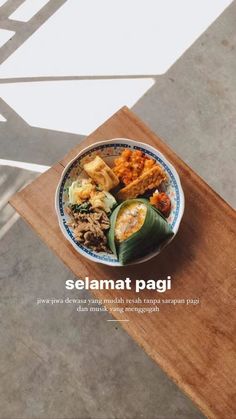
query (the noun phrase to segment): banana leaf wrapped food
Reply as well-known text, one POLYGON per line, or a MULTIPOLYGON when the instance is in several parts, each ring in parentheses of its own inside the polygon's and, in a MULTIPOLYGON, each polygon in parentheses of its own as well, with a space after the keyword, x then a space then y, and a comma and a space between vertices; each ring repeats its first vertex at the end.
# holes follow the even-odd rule
POLYGON ((170 226, 162 215, 145 199, 137 198, 135 199, 130 199, 123 202, 114 210, 110 218, 110 228, 108 234, 108 242, 111 249, 118 259, 120 263, 124 265, 134 260, 144 256, 156 249, 163 243, 173 236, 173 233, 170 226))

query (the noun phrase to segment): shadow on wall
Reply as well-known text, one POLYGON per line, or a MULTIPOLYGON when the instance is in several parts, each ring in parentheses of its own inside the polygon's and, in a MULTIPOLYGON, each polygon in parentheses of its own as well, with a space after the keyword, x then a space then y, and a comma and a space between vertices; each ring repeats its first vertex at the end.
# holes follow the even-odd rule
MULTIPOLYGON (((79 135, 44 129, 31 127, 9 106, 0 98, 0 114, 3 117, 0 123, 1 134, 0 141, 0 158, 3 159, 20 161, 47 165, 51 165, 65 154, 71 148, 80 142, 83 137, 79 135)), ((2 63, 18 48, 46 21, 68 0, 51 0, 45 5, 27 22, 20 22, 9 19, 9 17, 25 0, 7 0, 0 8, 0 28, 15 31, 15 35, 6 43, 0 48, 0 63, 2 63)))
POLYGON ((0 122, 1 126, 0 151, 0 158, 3 159, 21 161, 50 166, 64 156, 70 148, 81 142, 84 137, 76 134, 67 133, 40 128, 31 127, 9 106, 2 100, 0 98, 0 112, 6 120, 6 122, 0 122))
POLYGON ((21 22, 12 20, 8 18, 25 0, 9 0, 1 6, 0 11, 0 28, 8 30, 11 30, 15 32, 14 36, 5 44, 1 47, 0 64, 1 64, 18 48, 48 19, 68 0, 53 0, 49 1, 46 5, 27 22, 21 22))
MULTIPOLYGON (((43 129, 31 127, 9 106, 0 98, 0 159, 21 162, 41 164, 50 166, 81 140, 81 136, 43 129)), ((9 19, 9 17, 20 5, 24 3, 24 0, 7 0, 0 8, 0 28, 7 30, 14 31, 15 33, 10 40, 3 45, 0 50, 0 65, 15 51, 48 19, 67 1, 65 0, 51 0, 37 13, 27 22, 20 22, 9 19)), ((17 220, 19 216, 8 204, 9 197, 34 179, 38 175, 33 171, 2 165, 0 168, 0 239, 4 236, 17 220)))
POLYGON ((32 167, 32 163, 49 166, 58 160, 83 139, 83 136, 44 129, 31 127, 11 108, 2 100, 0 100, 0 114, 5 118, 6 122, 0 122, 0 160, 10 160, 14 164, 22 163, 22 168, 14 167, 7 165, 0 165, 0 240, 17 220, 19 216, 8 203, 11 196, 30 182, 39 174, 32 170, 25 170, 25 164, 30 162, 32 167))

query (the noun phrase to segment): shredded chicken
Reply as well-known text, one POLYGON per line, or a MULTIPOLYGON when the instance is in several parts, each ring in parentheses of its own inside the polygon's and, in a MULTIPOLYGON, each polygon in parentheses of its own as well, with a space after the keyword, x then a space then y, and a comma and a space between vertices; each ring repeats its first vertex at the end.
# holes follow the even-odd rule
POLYGON ((98 209, 94 209, 88 213, 74 212, 68 207, 67 211, 71 219, 71 223, 67 223, 73 228, 75 234, 75 238, 82 244, 87 247, 97 252, 101 252, 103 251, 108 252, 109 250, 107 245, 106 230, 108 230, 110 226, 109 218, 104 210, 98 209))

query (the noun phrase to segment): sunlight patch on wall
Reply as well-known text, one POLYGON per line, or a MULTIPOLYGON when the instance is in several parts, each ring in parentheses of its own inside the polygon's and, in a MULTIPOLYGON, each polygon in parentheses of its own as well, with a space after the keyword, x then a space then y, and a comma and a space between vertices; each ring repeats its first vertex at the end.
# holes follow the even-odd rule
POLYGON ((0 48, 16 33, 13 31, 2 29, 0 29, 0 48))
POLYGON ((10 57, 3 64, 0 73, 0 77, 70 76, 123 75, 152 75, 165 73, 170 67, 186 50, 198 38, 233 0, 139 0, 113 0, 69 0, 52 16, 10 57))
POLYGON ((31 126, 87 135, 96 128, 120 108, 125 105, 132 107, 154 84, 153 78, 141 79, 93 80, 46 82, 36 82, 5 84, 0 84, 0 94, 6 103, 10 106, 31 126))
POLYGON ((14 20, 25 22, 28 22, 44 5, 48 3, 49 0, 25 0, 9 17, 9 19, 14 20))
POLYGON ((8 1, 9 0, 0 0, 0 7, 8 1))
POLYGON ((3 165, 6 161, 1 161, 0 166, 0 240, 4 237, 17 221, 19 216, 12 207, 8 203, 10 198, 18 191, 24 187, 38 175, 28 170, 23 170, 12 164, 11 167, 8 165, 3 165))
POLYGON ((39 173, 43 173, 44 172, 50 168, 50 166, 36 164, 32 163, 17 161, 10 160, 0 159, 0 166, 5 166, 18 168, 26 170, 33 172, 39 173))
POLYGON ((6 122, 6 118, 1 114, 0 115, 0 122, 6 122))
POLYGON ((1 174, 0 172, 0 187, 4 184, 7 179, 7 175, 5 173, 1 174))
POLYGON ((16 212, 11 215, 11 216, 7 221, 0 229, 0 240, 4 237, 6 233, 7 233, 20 217, 20 215, 16 212))

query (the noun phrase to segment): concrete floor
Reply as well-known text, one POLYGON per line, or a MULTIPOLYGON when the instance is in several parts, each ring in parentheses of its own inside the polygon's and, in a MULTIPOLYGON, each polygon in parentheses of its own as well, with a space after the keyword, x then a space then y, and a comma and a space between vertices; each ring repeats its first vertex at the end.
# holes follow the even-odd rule
MULTIPOLYGON (((0 419, 142 419, 201 419, 202 415, 192 403, 118 325, 106 322, 107 314, 79 315, 69 306, 35 306, 36 299, 42 297, 65 297, 64 282, 72 275, 25 224, 19 219, 5 234, 0 246, 0 343, 1 356, 0 361, 0 419)), ((235 23, 236 3, 235 1, 165 75, 156 78, 156 85, 134 106, 134 111, 142 118, 192 167, 227 201, 235 207, 236 193, 233 183, 236 174, 235 149, 235 116, 236 100, 235 23)), ((28 127, 5 103, 1 102, 0 107, 9 121, 1 124, 1 158, 12 160, 21 160, 50 165, 81 139, 76 135, 28 127)), ((6 202, 11 193, 35 177, 33 173, 14 168, 2 167, 0 173, 0 195, 6 202)), ((6 204, 1 211, 0 226, 9 225, 13 212, 6 204)))

